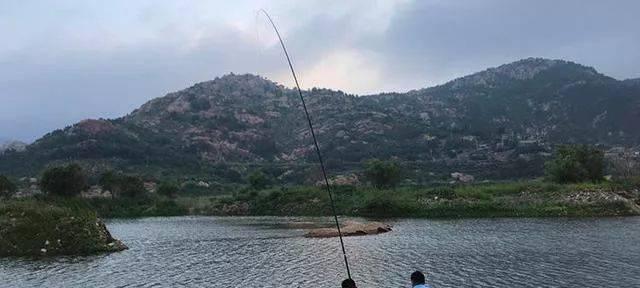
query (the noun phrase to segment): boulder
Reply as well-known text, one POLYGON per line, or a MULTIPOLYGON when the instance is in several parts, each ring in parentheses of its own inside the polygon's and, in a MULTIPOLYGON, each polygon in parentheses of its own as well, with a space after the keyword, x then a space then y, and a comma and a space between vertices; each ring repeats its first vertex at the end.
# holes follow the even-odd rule
MULTIPOLYGON (((379 222, 373 222, 363 223, 355 221, 345 221, 341 226, 341 231, 343 236, 355 236, 372 235, 384 233, 392 231, 391 225, 386 224, 379 222)), ((337 237, 339 236, 338 232, 336 228, 319 228, 310 230, 305 234, 305 237, 312 238, 322 238, 337 237)))
MULTIPOLYGON (((338 175, 329 179, 330 186, 331 185, 340 185, 338 186, 348 185, 355 186, 360 184, 360 180, 356 174, 349 174, 345 175, 338 175)), ((320 180, 315 183, 315 186, 322 186, 326 185, 324 180, 320 180)))
POLYGON ((455 180, 464 183, 469 183, 475 181, 474 176, 458 172, 453 172, 455 173, 451 173, 451 177, 455 180))

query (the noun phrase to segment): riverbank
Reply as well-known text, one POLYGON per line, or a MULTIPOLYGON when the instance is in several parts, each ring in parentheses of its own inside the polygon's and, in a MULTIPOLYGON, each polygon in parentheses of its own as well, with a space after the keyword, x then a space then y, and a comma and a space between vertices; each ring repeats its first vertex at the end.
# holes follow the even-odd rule
POLYGON ((120 251, 128 248, 121 242, 113 238, 102 221, 97 217, 95 212, 84 201, 76 199, 49 199, 45 200, 33 199, 15 199, 0 202, 0 256, 42 256, 65 255, 85 255, 120 251))
MULTIPOLYGON (((635 182, 619 183, 612 182, 573 184, 557 184, 539 181, 524 181, 504 183, 484 183, 469 185, 450 185, 435 187, 405 187, 393 189, 376 189, 368 187, 340 186, 334 187, 337 213, 345 216, 366 217, 457 218, 482 217, 570 217, 623 216, 640 215, 640 183, 635 182)), ((98 199, 91 202, 97 210, 99 215, 106 218, 189 215, 209 215, 232 216, 236 215, 269 216, 322 216, 330 214, 329 200, 325 190, 321 187, 285 187, 267 189, 258 191, 247 189, 220 196, 180 197, 173 200, 149 200, 143 201, 98 199)))

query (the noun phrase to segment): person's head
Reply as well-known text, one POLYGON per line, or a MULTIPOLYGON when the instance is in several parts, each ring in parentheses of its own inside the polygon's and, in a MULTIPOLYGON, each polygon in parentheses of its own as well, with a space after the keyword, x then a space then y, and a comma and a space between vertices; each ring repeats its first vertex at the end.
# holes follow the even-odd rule
POLYGON ((341 286, 343 288, 357 288, 356 285, 355 281, 349 278, 344 280, 343 279, 341 286))
POLYGON ((423 273, 419 271, 416 271, 411 274, 411 278, 412 284, 413 285, 425 284, 425 277, 423 273))

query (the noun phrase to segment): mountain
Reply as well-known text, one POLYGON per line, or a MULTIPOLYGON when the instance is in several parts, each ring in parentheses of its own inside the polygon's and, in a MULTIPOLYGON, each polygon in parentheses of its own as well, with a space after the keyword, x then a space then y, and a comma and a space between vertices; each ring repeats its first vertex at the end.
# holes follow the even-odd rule
MULTIPOLYGON (((421 182, 441 179, 456 171, 471 173, 480 178, 505 178, 535 176, 541 173, 542 164, 554 145, 562 143, 588 143, 606 147, 635 145, 640 142, 640 87, 635 80, 619 81, 599 73, 595 69, 567 61, 529 58, 459 78, 439 86, 402 93, 386 93, 360 97, 333 90, 313 88, 304 92, 322 149, 331 173, 342 174, 360 170, 363 161, 372 158, 395 159, 402 162, 411 178, 421 182)), ((186 175, 222 182, 241 182, 249 170, 260 168, 284 182, 313 182, 318 176, 313 148, 296 92, 259 76, 230 74, 151 100, 126 116, 116 119, 92 119, 49 133, 28 146, 26 151, 6 153, 0 157, 0 174, 33 175, 50 163, 79 161, 95 172, 110 168, 142 173, 160 177, 186 175)))
POLYGON ((26 143, 20 141, 12 140, 0 140, 0 155, 4 154, 5 151, 14 151, 21 152, 25 150, 27 145, 26 143))

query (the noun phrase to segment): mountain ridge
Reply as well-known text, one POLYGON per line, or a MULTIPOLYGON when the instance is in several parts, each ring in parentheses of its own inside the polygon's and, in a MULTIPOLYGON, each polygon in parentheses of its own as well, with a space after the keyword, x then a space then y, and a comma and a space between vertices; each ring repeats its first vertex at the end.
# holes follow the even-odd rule
MULTIPOLYGON (((314 88, 304 91, 323 151, 336 173, 350 173, 358 170, 359 163, 370 158, 391 158, 408 163, 421 163, 414 170, 418 173, 445 175, 453 170, 480 173, 488 167, 500 167, 513 170, 513 165, 539 167, 542 159, 559 143, 584 143, 608 146, 637 144, 640 137, 637 125, 640 119, 640 87, 628 81, 620 81, 597 72, 594 68, 567 61, 538 58, 527 58, 458 78, 437 86, 400 93, 383 93, 365 96, 357 96, 330 89, 314 88)), ((307 167, 314 156, 296 91, 257 75, 247 74, 227 74, 151 100, 123 117, 112 119, 85 120, 63 129, 49 133, 28 146, 26 152, 10 153, 0 158, 0 172, 11 171, 10 166, 18 167, 16 174, 33 174, 49 163, 81 160, 97 170, 109 168, 143 170, 153 174, 163 173, 178 166, 185 174, 212 173, 218 181, 242 181, 242 175, 253 165, 271 167, 273 176, 288 181, 295 177, 311 182, 315 172, 307 167)), ((501 172, 485 178, 517 177, 536 174, 526 169, 517 175, 501 172)))

